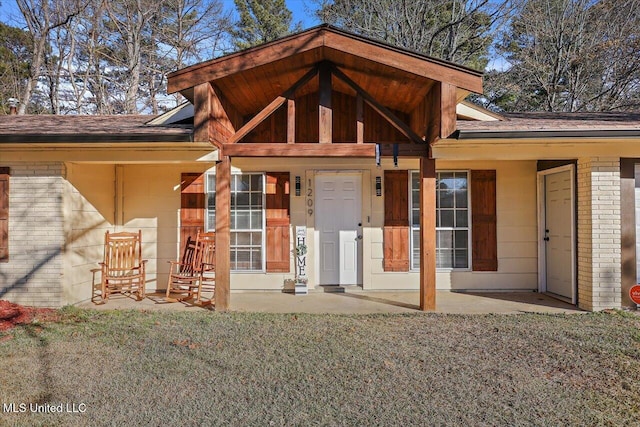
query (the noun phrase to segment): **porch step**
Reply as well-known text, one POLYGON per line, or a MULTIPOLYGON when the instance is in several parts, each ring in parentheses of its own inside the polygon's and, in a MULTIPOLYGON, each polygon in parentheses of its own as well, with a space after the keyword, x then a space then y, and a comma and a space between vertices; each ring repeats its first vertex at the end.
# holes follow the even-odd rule
POLYGON ((325 293, 345 293, 345 287, 337 285, 321 285, 321 287, 325 293))

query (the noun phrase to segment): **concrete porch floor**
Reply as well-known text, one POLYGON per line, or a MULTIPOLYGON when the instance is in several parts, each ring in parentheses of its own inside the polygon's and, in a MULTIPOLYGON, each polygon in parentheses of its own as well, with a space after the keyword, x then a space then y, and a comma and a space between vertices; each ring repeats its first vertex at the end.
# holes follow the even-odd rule
MULTIPOLYGON (((355 314, 390 313, 419 313, 419 293, 415 291, 398 291, 394 292, 372 291, 364 291, 360 288, 348 289, 343 293, 331 293, 320 290, 312 290, 306 295, 298 295, 273 291, 247 292, 232 292, 230 311, 243 312, 355 314)), ((578 313, 583 312, 576 307, 543 294, 532 292, 506 292, 476 293, 437 291, 436 300, 436 313, 461 314, 507 314, 531 312, 542 313, 578 313)), ((122 309, 161 310, 184 310, 193 311, 212 308, 196 305, 189 301, 177 302, 166 302, 164 293, 148 293, 143 301, 136 301, 134 298, 118 294, 112 295, 107 303, 99 304, 89 301, 79 304, 79 307, 101 310, 122 309)))

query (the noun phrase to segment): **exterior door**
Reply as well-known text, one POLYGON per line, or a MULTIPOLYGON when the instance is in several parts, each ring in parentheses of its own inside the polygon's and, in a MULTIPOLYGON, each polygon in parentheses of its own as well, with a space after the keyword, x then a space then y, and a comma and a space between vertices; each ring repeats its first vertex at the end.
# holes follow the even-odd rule
POLYGON ((573 165, 548 171, 542 177, 544 192, 544 223, 543 235, 544 257, 544 290, 563 299, 575 303, 575 265, 574 182, 573 165))
POLYGON ((361 284, 361 255, 362 251, 361 202, 362 198, 361 177, 360 173, 337 173, 325 174, 321 173, 316 175, 316 209, 315 224, 319 237, 319 251, 318 255, 319 275, 319 285, 346 285, 361 284))

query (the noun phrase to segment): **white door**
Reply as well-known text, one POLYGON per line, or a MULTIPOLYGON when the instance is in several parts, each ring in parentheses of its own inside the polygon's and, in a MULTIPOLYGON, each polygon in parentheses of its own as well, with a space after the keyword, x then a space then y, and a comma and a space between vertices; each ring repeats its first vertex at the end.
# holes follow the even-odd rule
POLYGON ((574 236, 575 232, 574 215, 574 203, 573 166, 560 171, 543 174, 544 198, 544 223, 543 237, 545 270, 544 274, 546 292, 550 293, 575 303, 575 252, 574 236))
POLYGON ((361 174, 336 173, 326 174, 321 173, 316 175, 315 225, 319 235, 319 285, 346 285, 361 284, 361 264, 360 260, 362 240, 361 213, 361 174))

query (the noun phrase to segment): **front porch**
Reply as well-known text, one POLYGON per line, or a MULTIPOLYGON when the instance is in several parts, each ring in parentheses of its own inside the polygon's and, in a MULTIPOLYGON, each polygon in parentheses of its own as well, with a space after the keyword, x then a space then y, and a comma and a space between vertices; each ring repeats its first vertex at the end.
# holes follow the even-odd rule
MULTIPOLYGON (((373 314, 396 313, 420 313, 420 300, 419 291, 364 291, 358 287, 347 287, 344 293, 325 292, 321 290, 312 290, 306 295, 296 295, 274 291, 233 292, 229 310, 239 312, 296 313, 321 314, 373 314)), ((464 292, 436 291, 437 306, 434 312, 444 314, 507 314, 530 313, 582 313, 574 306, 536 292, 464 292)), ((166 301, 164 292, 153 292, 141 301, 121 295, 113 295, 107 304, 96 304, 90 301, 83 302, 77 307, 101 310, 113 310, 124 309, 170 311, 188 311, 211 310, 211 306, 202 307, 189 302, 171 303, 166 301)))

